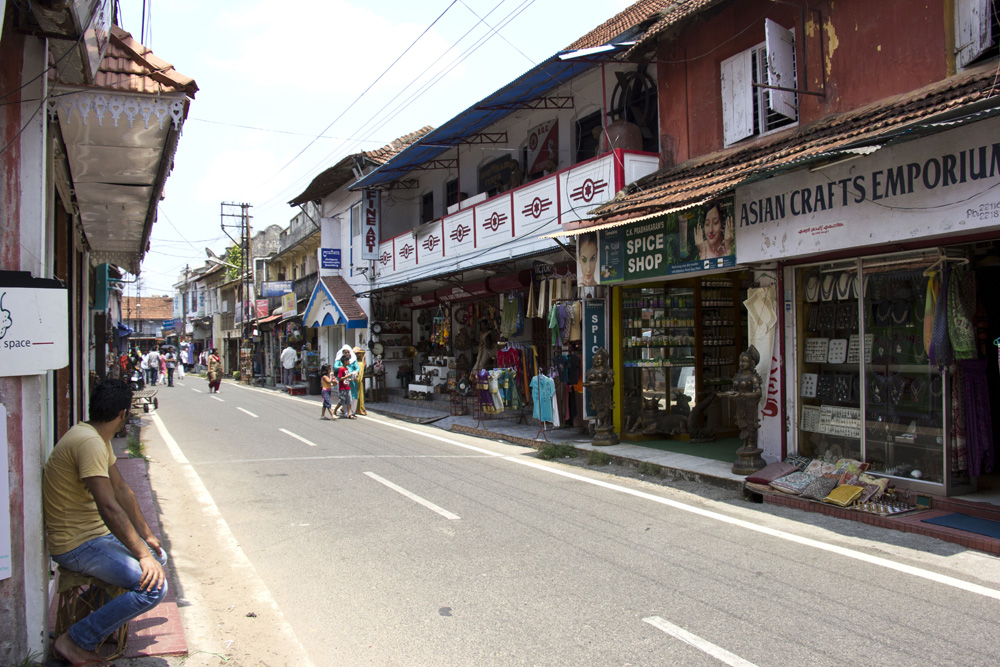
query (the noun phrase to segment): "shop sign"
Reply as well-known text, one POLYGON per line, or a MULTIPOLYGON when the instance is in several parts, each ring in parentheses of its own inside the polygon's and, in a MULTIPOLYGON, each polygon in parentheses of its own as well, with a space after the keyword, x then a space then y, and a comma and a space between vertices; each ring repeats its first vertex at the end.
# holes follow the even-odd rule
POLYGON ((527 173, 532 175, 547 172, 555 171, 558 164, 558 120, 554 119, 534 127, 528 132, 527 147, 527 173))
POLYGON ((206 296, 206 289, 201 289, 197 291, 197 303, 196 316, 201 317, 205 316, 206 296))
POLYGON ((297 307, 296 298, 294 292, 290 292, 282 295, 282 319, 286 320, 297 315, 297 307))
POLYGON ((292 291, 293 287, 292 281, 288 280, 284 281, 264 281, 262 284, 262 296, 267 297, 280 297, 287 293, 292 291))
POLYGON ((495 193, 504 192, 519 185, 521 180, 520 165, 517 159, 508 156, 504 156, 488 163, 478 170, 478 192, 495 193))
MULTIPOLYGON (((590 299, 584 300, 583 321, 583 331, 584 373, 592 367, 594 356, 598 349, 603 347, 609 351, 606 334, 606 312, 604 299, 590 299)), ((584 397, 584 416, 588 418, 596 416, 590 407, 586 387, 584 397)))
POLYGON ((65 288, 24 288, 0 287, 0 377, 10 377, 40 374, 67 366, 69 361, 68 351, 67 292, 65 288))
POLYGON ((736 189, 736 235, 741 263, 771 260, 888 243, 906 239, 942 237, 1000 228, 1000 145, 994 140, 1000 133, 1000 119, 990 119, 879 150, 872 155, 814 171, 803 169, 736 189))
POLYGON ((255 305, 256 317, 259 319, 267 317, 269 315, 268 300, 266 299, 255 299, 255 305))
POLYGON ((363 190, 362 201, 362 240, 361 259, 364 261, 377 260, 379 255, 380 233, 380 190, 363 190))
POLYGON ((341 250, 338 248, 321 248, 321 268, 326 269, 341 269, 341 250))
POLYGON ((733 198, 729 197, 720 200, 659 216, 646 221, 600 231, 601 255, 600 284, 661 277, 727 268, 735 265, 735 246, 733 224, 733 198))

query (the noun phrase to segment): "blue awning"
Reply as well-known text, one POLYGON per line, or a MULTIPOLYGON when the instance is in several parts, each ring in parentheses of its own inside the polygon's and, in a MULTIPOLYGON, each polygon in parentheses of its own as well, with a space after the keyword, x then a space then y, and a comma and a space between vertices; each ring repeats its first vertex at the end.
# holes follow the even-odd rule
POLYGON ((545 96, 548 92, 594 67, 596 62, 610 60, 616 52, 625 48, 630 44, 610 45, 610 50, 600 54, 578 59, 563 59, 575 52, 560 52, 440 126, 409 146, 383 165, 352 185, 351 190, 371 188, 397 180, 420 165, 434 159, 459 144, 463 139, 480 133, 519 109, 517 105, 533 101, 545 96))

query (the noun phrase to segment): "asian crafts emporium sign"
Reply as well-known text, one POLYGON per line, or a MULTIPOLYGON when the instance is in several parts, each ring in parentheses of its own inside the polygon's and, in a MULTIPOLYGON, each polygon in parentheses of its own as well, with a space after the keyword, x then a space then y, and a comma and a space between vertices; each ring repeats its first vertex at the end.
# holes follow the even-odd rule
POLYGON ((599 247, 594 245, 594 234, 583 234, 578 238, 581 281, 596 276, 596 283, 611 284, 625 280, 645 279, 716 270, 732 267, 736 262, 736 250, 733 215, 733 198, 729 197, 635 223, 600 231, 599 247), (585 259, 590 263, 586 266, 582 265, 585 259))
POLYGON ((56 280, 35 280, 29 278, 27 284, 45 284, 43 288, 25 287, 0 287, 0 376, 8 377, 43 374, 48 371, 66 367, 69 363, 67 305, 67 291, 56 280))
POLYGON ((940 238, 1000 229, 1000 144, 994 140, 1000 133, 1000 119, 993 118, 882 149, 872 154, 814 171, 804 169, 737 188, 735 200, 736 233, 740 263, 764 261, 898 242, 903 239, 940 238))

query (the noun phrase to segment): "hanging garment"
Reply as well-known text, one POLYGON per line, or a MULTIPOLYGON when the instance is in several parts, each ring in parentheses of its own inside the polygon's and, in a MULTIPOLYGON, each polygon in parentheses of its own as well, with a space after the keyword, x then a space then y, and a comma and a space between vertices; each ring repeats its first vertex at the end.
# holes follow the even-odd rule
POLYGON ((532 393, 533 409, 533 417, 540 421, 552 422, 552 400, 554 393, 554 383, 551 378, 540 374, 534 376, 530 383, 532 393))
POLYGON ((559 325, 557 312, 557 308, 551 308, 549 311, 549 317, 548 326, 551 332, 551 343, 556 346, 559 342, 559 338, 560 334, 559 329, 559 325))
POLYGON ((928 350, 929 358, 932 365, 943 366, 949 366, 952 360, 952 352, 948 329, 948 294, 950 278, 950 268, 947 263, 943 266, 941 283, 934 309, 934 319, 932 327, 931 346, 928 350))
POLYGON ((536 317, 536 308, 534 292, 534 280, 529 280, 528 299, 525 314, 525 318, 532 318, 536 317))
POLYGON ((552 417, 551 419, 554 428, 559 428, 561 424, 558 397, 558 393, 554 392, 551 398, 551 413, 552 417))
MULTIPOLYGON (((748 292, 748 297, 744 302, 748 315, 748 325, 749 341, 756 349, 759 355, 759 360, 756 369, 761 378, 766 382, 770 375, 773 356, 774 331, 777 321, 776 306, 776 287, 772 285, 767 287, 757 288, 751 288, 748 292)), ((759 403, 759 409, 763 409, 767 401, 767 392, 763 390, 759 403)))
POLYGON ((995 468, 994 451, 992 435, 992 421, 987 374, 987 362, 984 358, 974 360, 963 360, 958 364, 962 371, 966 398, 967 460, 970 475, 977 476, 994 472, 995 468))
POLYGON ((973 319, 976 306, 976 287, 975 272, 956 267, 950 282, 948 300, 948 319, 949 335, 955 359, 960 360, 974 359, 977 355, 976 338, 976 331, 973 324, 973 319))
POLYGON ((544 318, 548 311, 546 301, 546 289, 547 281, 543 279, 539 283, 539 291, 537 307, 537 318, 544 318))
POLYGON ((487 412, 493 407, 493 402, 489 392, 489 371, 481 368, 476 375, 478 395, 478 402, 482 411, 487 412))
POLYGON ((515 336, 518 328, 518 322, 520 315, 519 301, 516 297, 510 296, 501 297, 502 301, 500 334, 504 338, 511 338, 515 336))
POLYGON ((571 307, 572 309, 572 318, 573 322, 570 329, 569 341, 578 341, 582 340, 582 305, 580 301, 574 301, 571 307))
POLYGON ((926 293, 923 323, 923 336, 924 350, 930 351, 933 330, 934 314, 940 286, 940 276, 939 272, 935 271, 928 274, 927 289, 926 293))
POLYGON ((502 371, 495 370, 493 371, 489 371, 489 378, 488 382, 489 386, 489 393, 492 403, 492 410, 487 410, 495 413, 499 413, 504 411, 504 404, 499 391, 499 376, 502 371))

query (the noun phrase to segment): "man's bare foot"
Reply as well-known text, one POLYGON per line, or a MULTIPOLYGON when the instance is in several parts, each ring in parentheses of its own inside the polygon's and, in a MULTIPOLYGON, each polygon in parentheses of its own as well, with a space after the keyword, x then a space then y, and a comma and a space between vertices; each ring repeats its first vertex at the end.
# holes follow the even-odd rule
POLYGON ((56 652, 69 662, 74 665, 91 661, 92 665, 103 661, 102 657, 95 651, 88 651, 78 646, 66 632, 59 636, 55 641, 54 645, 56 652))

